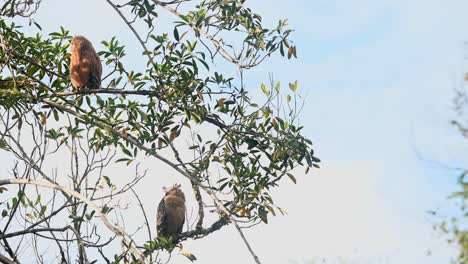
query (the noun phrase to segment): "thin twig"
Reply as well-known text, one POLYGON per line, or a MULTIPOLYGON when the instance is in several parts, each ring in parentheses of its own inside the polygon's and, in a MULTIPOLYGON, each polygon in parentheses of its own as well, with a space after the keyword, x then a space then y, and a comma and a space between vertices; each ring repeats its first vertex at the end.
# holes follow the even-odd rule
POLYGON ((0 186, 14 184, 22 184, 33 185, 42 187, 61 191, 80 200, 85 203, 98 214, 105 226, 113 233, 117 236, 121 238, 123 243, 129 248, 133 255, 145 263, 144 255, 134 246, 135 244, 132 238, 123 231, 122 229, 111 224, 107 217, 99 207, 88 199, 88 198, 77 192, 56 184, 34 180, 24 179, 4 179, 0 181, 0 186), (129 242, 126 241, 129 240, 129 242))
POLYGON ((149 226, 149 222, 147 217, 146 212, 140 199, 136 192, 134 191, 132 187, 130 187, 130 189, 136 198, 141 209, 144 217, 147 228, 148 236, 150 241, 152 239, 151 230, 149 226))
MULTIPOLYGON (((136 139, 130 135, 124 135, 113 128, 104 125, 104 124, 90 120, 86 120, 87 122, 103 129, 107 129, 110 133, 123 139, 144 151, 148 154, 156 158, 165 163, 181 174, 181 175, 194 182, 210 196, 216 204, 217 208, 221 211, 227 216, 236 224, 236 220, 231 214, 231 213, 217 197, 215 193, 207 186, 203 185, 199 180, 180 168, 175 164, 166 158, 154 152, 154 150, 150 149, 142 144, 136 139)), ((78 118, 84 120, 84 117, 72 110, 59 104, 46 99, 39 99, 43 102, 51 106, 73 115, 78 118)), ((253 251, 244 236, 243 239, 256 262, 260 263, 257 257, 253 251)), ((243 235, 242 230, 240 232, 242 237, 243 235)))
POLYGON ((225 217, 221 217, 209 227, 204 229, 198 229, 182 233, 177 236, 177 241, 182 241, 187 239, 188 238, 198 239, 206 236, 213 232, 218 230, 229 223, 229 219, 225 217))
MULTIPOLYGON (((198 220, 196 225, 196 229, 199 230, 203 229, 204 212, 203 205, 203 201, 200 192, 199 186, 193 181, 191 181, 192 188, 194 192, 195 199, 197 200, 198 206, 198 220)), ((186 166, 185 164, 180 157, 180 155, 173 143, 170 143, 170 146, 174 153, 176 159, 183 167, 187 172, 189 171, 186 166)))
POLYGON ((261 263, 258 257, 251 247, 244 234, 240 227, 237 223, 236 221, 233 221, 235 226, 239 233, 241 237, 248 249, 250 253, 254 259, 257 264, 261 264, 261 263))
MULTIPOLYGON (((147 48, 145 43, 139 35, 138 33, 128 20, 126 18, 116 5, 109 0, 106 0, 119 15, 125 23, 127 25, 138 40, 142 47, 143 47, 144 51, 148 51, 148 48, 147 48)), ((148 53, 148 56, 151 60, 151 58, 148 53)))
POLYGON ((0 263, 7 264, 16 264, 19 262, 15 262, 11 260, 5 256, 1 254, 0 255, 0 263))
MULTIPOLYGON (((235 58, 230 55, 229 52, 224 49, 219 40, 216 39, 205 31, 198 27, 194 24, 190 24, 193 30, 200 33, 210 40, 214 45, 216 48, 225 59, 231 62, 241 68, 245 68, 245 65, 241 65, 239 61, 235 58)), ((162 7, 180 18, 182 17, 182 14, 181 14, 176 10, 167 5, 162 2, 155 0, 153 0, 154 3, 162 7)))

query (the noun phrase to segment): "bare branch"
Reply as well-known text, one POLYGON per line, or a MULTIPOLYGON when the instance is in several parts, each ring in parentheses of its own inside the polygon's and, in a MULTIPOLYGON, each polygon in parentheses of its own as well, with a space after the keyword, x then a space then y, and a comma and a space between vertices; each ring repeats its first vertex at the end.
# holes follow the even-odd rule
POLYGON ((1 254, 0 255, 0 263, 7 264, 15 264, 19 262, 15 262, 11 260, 5 256, 1 254))
POLYGON ((182 241, 187 239, 190 238, 196 239, 204 237, 211 233, 216 231, 220 229, 229 223, 229 219, 225 217, 222 217, 217 221, 212 224, 209 228, 203 229, 198 229, 182 233, 177 237, 177 241, 182 241))
MULTIPOLYGON (((198 206, 198 220, 196 225, 196 229, 199 230, 203 229, 203 222, 204 216, 203 201, 201 196, 199 187, 196 183, 196 182, 191 181, 192 188, 194 192, 195 199, 197 200, 198 206)), ((174 144, 170 144, 172 150, 174 153, 175 157, 177 160, 183 167, 187 172, 189 171, 182 160, 181 161, 180 155, 176 148, 175 149, 174 144)))
POLYGON ((143 205, 138 195, 133 189, 131 186, 130 189, 134 195, 138 202, 140 208, 143 214, 147 228, 148 236, 150 240, 152 239, 151 230, 149 226, 149 222, 147 217, 146 212, 144 209, 143 205))
POLYGON ((70 226, 65 226, 67 227, 59 228, 43 228, 31 229, 27 229, 15 232, 12 232, 4 235, 0 235, 0 239, 8 238, 22 235, 29 234, 34 234, 42 232, 63 232, 70 228, 70 226))
MULTIPOLYGON (((140 36, 133 26, 132 27, 131 22, 126 19, 126 18, 116 5, 109 0, 106 0, 119 15, 127 26, 129 27, 132 32, 138 40, 141 46, 143 47, 144 51, 148 51, 148 48, 147 48, 145 43, 140 36)), ((151 58, 148 53, 148 56, 151 60, 151 58)))
MULTIPOLYGON (((169 160, 162 156, 158 154, 153 150, 145 146, 140 143, 130 135, 124 135, 113 128, 104 125, 104 124, 88 120, 88 122, 100 128, 109 130, 113 134, 125 140, 144 151, 148 154, 160 160, 170 166, 182 175, 190 180, 196 184, 201 188, 212 198, 216 205, 218 209, 231 219, 232 221, 236 223, 235 218, 231 214, 231 213, 217 197, 215 193, 209 187, 202 184, 199 180, 180 168, 175 164, 169 160)), ((59 104, 46 99, 42 99, 43 102, 59 109, 73 115, 78 118, 83 119, 81 115, 72 110, 65 107, 59 104)), ((258 258, 252 250, 244 236, 243 239, 249 249, 250 252, 257 263, 261 263, 258 258)), ((243 235, 242 231, 238 229, 242 237, 243 235)))
POLYGON ((261 264, 261 263, 258 257, 251 247, 245 236, 243 232, 239 226, 236 221, 233 221, 235 226, 239 233, 241 237, 248 249, 250 253, 254 259, 257 264, 261 264))
POLYGON ((38 180, 18 179, 4 179, 0 181, 0 186, 14 184, 25 184, 38 186, 46 188, 58 190, 66 193, 84 202, 97 213, 106 227, 113 233, 118 237, 120 237, 122 241, 129 249, 133 255, 145 263, 144 256, 135 246, 133 239, 123 231, 123 229, 115 226, 110 223, 107 217, 98 206, 91 202, 88 198, 77 192, 69 189, 62 186, 46 182, 36 181, 38 180))

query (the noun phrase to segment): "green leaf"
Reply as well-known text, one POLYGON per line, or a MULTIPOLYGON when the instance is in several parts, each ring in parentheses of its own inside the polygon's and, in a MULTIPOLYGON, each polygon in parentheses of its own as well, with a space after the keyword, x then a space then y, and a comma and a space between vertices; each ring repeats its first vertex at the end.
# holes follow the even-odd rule
POLYGON ((107 205, 104 205, 103 209, 102 207, 102 213, 106 214, 113 210, 113 208, 107 206, 107 205))
POLYGON ((297 80, 293 83, 289 83, 289 87, 293 92, 297 92, 296 91, 298 87, 298 82, 297 80))
POLYGON ((41 199, 41 195, 39 194, 37 197, 36 202, 35 200, 34 206, 35 206, 40 203, 41 199))
POLYGON ((45 206, 41 206, 41 211, 40 209, 39 217, 43 216, 47 208, 47 206, 43 205, 45 206))
POLYGON ((262 91, 265 95, 269 96, 270 95, 270 91, 266 86, 266 85, 262 83, 261 86, 262 91))
POLYGON ((261 206, 258 210, 258 214, 261 220, 266 224, 268 224, 268 216, 267 218, 268 211, 265 210, 265 207, 261 206))
POLYGON ((280 87, 280 82, 277 82, 275 86, 275 90, 278 91, 279 91, 280 87))
POLYGON ((38 23, 33 21, 33 24, 40 30, 42 30, 42 28, 38 23))
POLYGON ((122 151, 125 152, 123 153, 131 157, 133 157, 132 153, 127 149, 122 147, 122 151))
POLYGON ((287 175, 293 182, 295 185, 297 182, 295 176, 289 173, 287 173, 287 175))
POLYGON ((59 118, 58 111, 55 109, 52 110, 54 118, 56 121, 59 121, 59 118))
POLYGON ((112 184, 108 176, 103 176, 104 179, 107 185, 110 187, 112 186, 112 184))
POLYGON ((173 30, 174 37, 177 41, 181 40, 179 38, 179 34, 177 28, 178 27, 174 27, 174 32, 173 30))
POLYGON ((91 213, 85 215, 88 221, 91 220, 95 213, 94 209, 91 213))
MULTIPOLYGON (((4 138, 1 138, 0 141, 0 149, 2 149, 6 151, 10 151, 11 150, 7 142, 4 138)), ((4 186, 3 188, 5 188, 4 186)))

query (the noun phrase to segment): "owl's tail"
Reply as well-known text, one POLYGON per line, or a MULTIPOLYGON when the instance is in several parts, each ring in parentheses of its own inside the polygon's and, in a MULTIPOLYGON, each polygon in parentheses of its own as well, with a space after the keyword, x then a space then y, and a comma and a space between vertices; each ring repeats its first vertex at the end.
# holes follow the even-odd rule
POLYGON ((91 89, 99 89, 101 84, 101 80, 96 76, 92 74, 89 75, 88 84, 88 88, 91 89))

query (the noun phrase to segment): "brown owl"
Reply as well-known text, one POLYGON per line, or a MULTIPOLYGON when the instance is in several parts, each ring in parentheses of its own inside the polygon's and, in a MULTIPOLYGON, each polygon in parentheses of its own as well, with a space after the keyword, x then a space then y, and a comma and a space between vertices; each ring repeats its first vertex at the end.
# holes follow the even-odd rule
POLYGON ((83 36, 77 35, 72 39, 71 46, 72 52, 71 56, 70 71, 72 85, 79 90, 85 88, 92 89, 96 89, 100 88, 102 73, 102 65, 100 59, 92 45, 90 41, 83 36))
POLYGON ((185 204, 185 198, 184 194, 180 188, 181 184, 176 184, 173 186, 168 188, 164 187, 163 188, 165 195, 160 202, 158 207, 157 216, 157 229, 158 237, 162 236, 171 237, 175 240, 176 235, 180 234, 182 231, 183 225, 185 221, 185 213, 186 209, 185 204))

